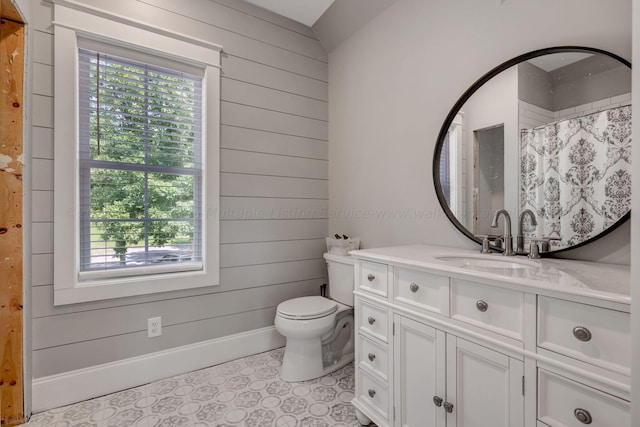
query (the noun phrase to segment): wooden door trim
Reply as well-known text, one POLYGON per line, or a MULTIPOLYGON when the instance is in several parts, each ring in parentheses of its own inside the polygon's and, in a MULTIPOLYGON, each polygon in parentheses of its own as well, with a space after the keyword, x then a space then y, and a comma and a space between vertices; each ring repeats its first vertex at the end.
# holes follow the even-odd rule
POLYGON ((11 0, 0 0, 0 200, 0 424, 8 426, 24 423, 23 328, 23 189, 22 183, 23 163, 23 84, 25 62, 24 49, 24 25, 21 17, 11 0))

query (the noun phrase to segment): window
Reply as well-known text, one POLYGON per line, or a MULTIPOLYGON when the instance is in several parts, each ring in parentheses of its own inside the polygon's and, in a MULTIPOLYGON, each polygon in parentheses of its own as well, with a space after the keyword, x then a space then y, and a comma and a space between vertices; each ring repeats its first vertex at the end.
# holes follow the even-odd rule
POLYGON ((439 167, 440 175, 440 182, 443 195, 448 206, 451 206, 451 175, 450 160, 451 150, 450 143, 452 130, 450 129, 445 136, 440 153, 439 167))
POLYGON ((171 271, 186 269, 202 269, 201 211, 202 191, 202 76, 191 74, 90 50, 79 48, 79 147, 80 191, 80 278, 126 276, 148 273, 149 267, 158 266, 156 270, 171 271))
POLYGON ((54 305, 205 286, 218 284, 218 218, 205 213, 217 213, 219 192, 218 124, 219 120, 219 49, 196 39, 193 43, 144 28, 117 23, 56 4, 55 85, 55 180, 54 305))
POLYGON ((462 184, 464 180, 464 176, 460 173, 465 169, 460 166, 463 154, 461 149, 462 135, 462 113, 458 113, 452 122, 443 142, 441 151, 439 168, 440 172, 440 180, 443 194, 448 205, 452 212, 459 218, 463 218, 464 200, 464 196, 462 184))

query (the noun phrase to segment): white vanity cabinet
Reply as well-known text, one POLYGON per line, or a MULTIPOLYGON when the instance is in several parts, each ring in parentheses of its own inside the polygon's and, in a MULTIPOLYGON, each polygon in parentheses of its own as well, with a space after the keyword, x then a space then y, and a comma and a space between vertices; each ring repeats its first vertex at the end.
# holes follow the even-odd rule
MULTIPOLYGON (((353 401, 360 422, 364 424, 371 420, 381 427, 579 427, 630 426, 629 402, 630 350, 628 298, 589 292, 588 283, 572 282, 575 287, 566 291, 556 284, 544 286, 546 278, 563 276, 550 267, 541 268, 541 279, 519 272, 518 277, 510 279, 453 268, 433 260, 438 247, 419 246, 354 251, 356 284, 355 299, 357 339, 356 350, 356 391, 353 401)), ((625 280, 624 272, 611 267, 613 280, 625 280)))
POLYGON ((426 425, 437 427, 446 425, 446 417, 442 406, 446 398, 446 340, 445 333, 423 323, 412 320, 408 318, 397 315, 393 318, 397 329, 394 341, 393 357, 394 361, 394 405, 396 412, 395 417, 398 425, 409 427, 418 427, 426 425), (438 404, 434 404, 437 398, 438 404))
POLYGON ((522 384, 524 368, 523 362, 512 357, 449 334, 447 338, 447 400, 453 404, 452 412, 448 414, 447 427, 520 427, 524 425, 524 397, 522 384))
MULTIPOLYGON (((553 359, 581 367, 586 370, 598 372, 607 379, 627 384, 630 373, 630 313, 550 297, 538 296, 538 333, 537 337, 538 353, 547 355, 553 359)), ((540 363, 538 371, 538 419, 551 427, 578 427, 586 425, 599 426, 630 426, 630 406, 628 393, 621 393, 607 384, 598 384, 597 380, 586 378, 540 363)))
POLYGON ((406 427, 416 427, 429 426, 518 427, 523 425, 524 396, 522 392, 523 362, 403 316, 395 315, 396 334, 394 338, 394 391, 395 425, 406 427))

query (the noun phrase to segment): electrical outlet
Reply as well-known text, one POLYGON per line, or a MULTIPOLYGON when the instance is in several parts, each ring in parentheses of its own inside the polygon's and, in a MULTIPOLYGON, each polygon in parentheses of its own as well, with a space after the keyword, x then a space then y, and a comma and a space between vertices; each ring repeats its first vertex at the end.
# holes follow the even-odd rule
POLYGON ((149 318, 148 321, 148 338, 160 336, 162 334, 162 330, 161 317, 156 317, 152 318, 149 318))

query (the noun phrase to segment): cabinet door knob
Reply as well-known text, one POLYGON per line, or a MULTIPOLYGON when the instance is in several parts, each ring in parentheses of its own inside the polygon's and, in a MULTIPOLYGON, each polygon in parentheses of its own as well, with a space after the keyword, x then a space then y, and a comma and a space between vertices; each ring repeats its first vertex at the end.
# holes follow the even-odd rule
POLYGON ((416 283, 412 283, 411 282, 410 287, 411 292, 416 293, 419 289, 419 285, 415 284, 416 283))
POLYGON ((374 361, 374 360, 376 357, 376 355, 372 353, 370 353, 368 354, 368 358, 370 361, 374 361))
POLYGON ((442 406, 443 400, 442 398, 438 396, 434 396, 433 399, 433 404, 434 402, 435 406, 440 407, 442 406))
POLYGON ((591 332, 585 327, 583 326, 576 326, 573 330, 573 334, 575 338, 581 341, 586 342, 591 340, 592 336, 591 332))
POLYGON ((443 405, 444 408, 447 413, 452 413, 453 409, 453 404, 452 404, 448 402, 444 402, 443 405))
POLYGON ((486 312, 488 308, 488 303, 482 300, 478 300, 476 303, 476 307, 479 311, 484 312, 486 312))
POLYGON ((368 394, 372 399, 375 396, 376 392, 374 389, 370 389, 368 390, 368 394))
POLYGON ((375 278, 375 276, 373 274, 369 273, 367 277, 368 281, 372 282, 375 278))
POLYGON ((374 318, 370 316, 368 318, 368 322, 371 326, 372 325, 375 323, 375 318, 374 318))
POLYGON ((584 424, 591 424, 593 420, 591 414, 587 410, 580 408, 578 408, 574 410, 574 415, 578 421, 579 421, 584 424))

